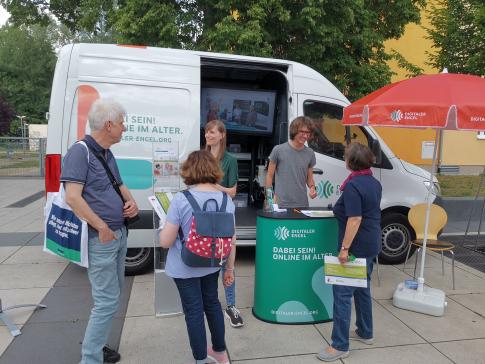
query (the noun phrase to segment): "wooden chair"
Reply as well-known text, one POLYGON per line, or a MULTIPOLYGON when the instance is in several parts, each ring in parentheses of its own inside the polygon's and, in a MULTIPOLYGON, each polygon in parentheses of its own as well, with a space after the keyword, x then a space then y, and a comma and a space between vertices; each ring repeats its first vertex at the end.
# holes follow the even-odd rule
MULTIPOLYGON (((442 259, 442 273, 444 276, 444 251, 450 251, 452 258, 452 275, 453 291, 455 288, 455 284, 454 261, 455 255, 453 250, 454 246, 452 243, 444 241, 438 239, 437 234, 443 229, 447 222, 447 215, 445 210, 438 205, 432 204, 430 207, 430 214, 427 239, 427 244, 426 248, 431 251, 440 252, 442 259)), ((416 276, 416 270, 419 253, 422 249, 424 234, 425 221, 427 204, 423 203, 413 206, 408 213, 408 219, 416 234, 416 239, 409 246, 409 247, 403 269, 405 268, 410 252, 412 244, 418 248, 414 271, 414 279, 416 276)))

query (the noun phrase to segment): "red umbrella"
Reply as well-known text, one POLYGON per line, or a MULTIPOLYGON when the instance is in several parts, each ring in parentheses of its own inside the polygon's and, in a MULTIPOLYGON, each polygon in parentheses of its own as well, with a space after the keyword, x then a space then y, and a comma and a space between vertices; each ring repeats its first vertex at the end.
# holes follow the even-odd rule
MULTIPOLYGON (((345 108, 342 123, 346 125, 364 125, 394 127, 423 128, 437 128, 436 138, 438 142, 439 136, 438 129, 485 130, 485 79, 478 76, 442 73, 433 75, 424 75, 388 85, 360 99, 345 108)), ((427 207, 423 244, 423 248, 417 294, 402 289, 402 283, 396 290, 394 296, 394 304, 400 307, 420 312, 433 314, 446 306, 444 292, 434 289, 424 289, 424 268, 429 217, 431 187, 427 199, 427 207)), ((436 141, 433 156, 432 171, 435 169, 436 155, 436 141)), ((433 174, 430 174, 429 186, 433 186, 432 181, 433 174)))
POLYGON ((466 130, 485 130, 485 79, 478 76, 442 73, 433 75, 424 75, 388 85, 364 97, 348 106, 344 110, 343 125, 368 125, 392 127, 431 128, 440 128, 466 130))

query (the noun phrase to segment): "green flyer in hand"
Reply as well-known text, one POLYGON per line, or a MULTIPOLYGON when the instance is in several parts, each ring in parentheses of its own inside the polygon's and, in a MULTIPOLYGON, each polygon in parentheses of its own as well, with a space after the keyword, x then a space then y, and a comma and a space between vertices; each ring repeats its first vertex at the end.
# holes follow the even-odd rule
POLYGON ((160 221, 159 223, 161 227, 164 225, 170 204, 174 196, 173 192, 155 192, 155 195, 147 197, 154 210, 158 216, 160 221))
POLYGON ((331 256, 324 256, 324 263, 325 283, 332 284, 367 288, 367 275, 366 258, 356 258, 354 261, 341 264, 337 257, 331 256))

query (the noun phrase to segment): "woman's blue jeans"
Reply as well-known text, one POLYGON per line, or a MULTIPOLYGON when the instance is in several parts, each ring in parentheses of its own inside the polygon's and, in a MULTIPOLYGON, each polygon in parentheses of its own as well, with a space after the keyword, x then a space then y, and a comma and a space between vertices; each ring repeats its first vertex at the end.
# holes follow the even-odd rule
POLYGON ((211 335, 212 347, 214 351, 221 352, 226 350, 224 320, 218 296, 218 281, 219 271, 202 277, 184 279, 176 278, 174 280, 179 292, 185 317, 186 324, 193 356, 197 360, 204 360, 207 356, 207 343, 204 319, 204 312, 206 317, 211 335))
MULTIPOLYGON (((236 304, 236 299, 235 290, 236 282, 235 278, 233 282, 230 286, 224 287, 226 301, 226 305, 229 306, 235 306, 236 304)), ((224 274, 226 270, 224 266, 221 270, 221 278, 224 283, 224 274)))
POLYGON ((110 330, 113 317, 117 311, 120 297, 124 281, 125 261, 127 248, 127 229, 124 227, 115 231, 116 239, 106 243, 101 243, 97 236, 89 239, 88 244, 88 252, 89 262, 88 275, 91 285, 92 295, 94 303, 86 330, 82 345, 82 355, 81 364, 103 364, 103 346, 106 345, 110 330))
POLYGON ((363 338, 368 339, 373 337, 372 302, 370 291, 370 279, 373 268, 373 258, 367 258, 367 288, 353 287, 349 286, 333 285, 333 297, 334 295, 333 314, 332 347, 340 351, 349 351, 349 336, 351 316, 351 304, 353 296, 355 305, 357 334, 363 338))

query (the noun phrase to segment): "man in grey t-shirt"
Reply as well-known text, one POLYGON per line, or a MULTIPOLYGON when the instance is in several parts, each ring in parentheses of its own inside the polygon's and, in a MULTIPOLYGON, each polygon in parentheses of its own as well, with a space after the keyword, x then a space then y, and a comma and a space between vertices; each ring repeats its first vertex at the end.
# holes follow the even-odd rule
POLYGON ((290 128, 290 140, 287 142, 274 147, 269 157, 269 165, 265 183, 267 188, 272 188, 273 180, 273 176, 276 175, 275 182, 275 201, 281 208, 308 207, 307 186, 310 188, 309 196, 313 199, 317 196, 313 175, 313 168, 316 164, 316 160, 314 151, 305 145, 311 135, 313 128, 313 123, 308 117, 298 117, 292 121, 290 128))

